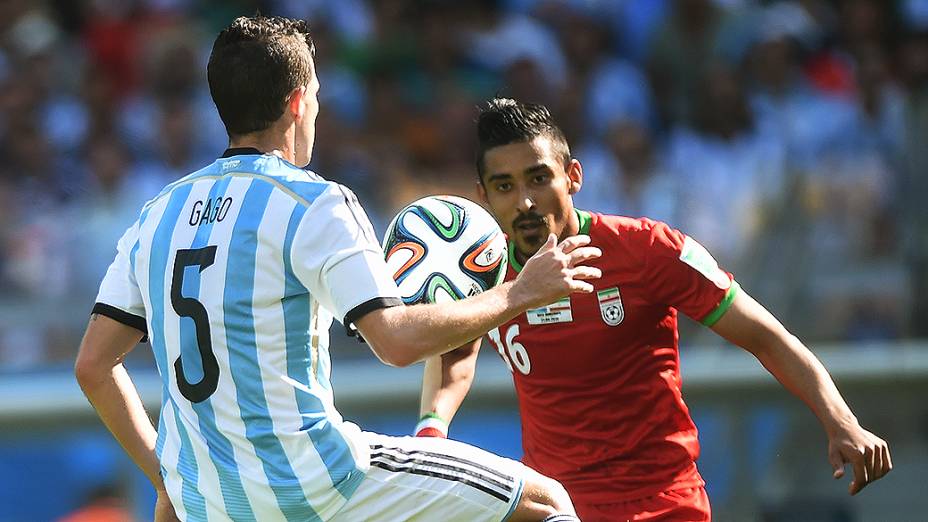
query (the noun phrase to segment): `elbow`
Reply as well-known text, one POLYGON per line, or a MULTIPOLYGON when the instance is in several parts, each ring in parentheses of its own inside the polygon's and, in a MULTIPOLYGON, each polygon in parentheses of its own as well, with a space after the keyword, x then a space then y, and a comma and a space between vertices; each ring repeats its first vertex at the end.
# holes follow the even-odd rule
POLYGON ((80 353, 75 361, 74 370, 75 379, 83 391, 92 386, 93 383, 99 380, 98 373, 94 363, 80 353))
POLYGON ((416 362, 409 345, 409 335, 402 333, 407 331, 402 320, 407 310, 403 306, 380 309, 370 312, 355 322, 357 328, 364 341, 379 360, 388 366, 399 367, 406 367, 416 362))
POLYGON ((387 359, 381 359, 384 363, 392 367, 399 368, 404 368, 412 365, 417 361, 410 358, 402 357, 394 357, 387 359))
POLYGON ((372 339, 370 337, 367 341, 375 355, 385 364, 394 367, 407 367, 416 363, 421 360, 419 349, 416 342, 402 335, 387 334, 385 335, 381 334, 372 339))
POLYGON ((417 362, 409 351, 397 345, 387 345, 378 347, 372 346, 372 349, 380 361, 389 366, 400 368, 407 367, 417 362))
POLYGON ((99 358, 89 355, 82 350, 78 355, 74 367, 74 372, 75 378, 80 387, 85 393, 92 389, 112 375, 114 364, 108 364, 99 358))

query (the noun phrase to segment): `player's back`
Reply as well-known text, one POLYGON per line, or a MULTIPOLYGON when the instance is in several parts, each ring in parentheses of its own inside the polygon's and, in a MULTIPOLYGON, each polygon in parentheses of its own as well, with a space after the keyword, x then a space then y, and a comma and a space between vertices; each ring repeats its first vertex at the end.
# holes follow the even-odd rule
POLYGON ((182 518, 285 519, 309 520, 336 511, 363 477, 363 448, 357 448, 355 426, 343 423, 335 409, 329 380, 328 335, 332 308, 324 291, 314 292, 318 275, 313 268, 330 258, 326 243, 294 253, 294 244, 326 227, 332 206, 325 202, 336 197, 343 205, 345 196, 340 187, 273 156, 240 150, 172 184, 142 209, 129 259, 144 305, 150 339, 165 390, 156 444, 167 487, 182 518))

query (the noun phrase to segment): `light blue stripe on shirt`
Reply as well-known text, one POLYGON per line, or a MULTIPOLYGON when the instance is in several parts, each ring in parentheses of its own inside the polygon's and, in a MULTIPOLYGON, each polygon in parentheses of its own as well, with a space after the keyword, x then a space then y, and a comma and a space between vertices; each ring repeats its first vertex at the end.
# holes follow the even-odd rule
MULTIPOLYGON (((294 273, 291 260, 293 239, 306 211, 305 207, 298 205, 292 213, 283 245, 283 260, 285 271, 285 297, 283 305, 286 340, 288 377, 311 389, 311 373, 310 332, 311 316, 310 295, 294 273)), ((307 432, 314 446, 326 465, 331 481, 339 492, 347 499, 363 480, 363 473, 357 469, 349 447, 344 439, 328 420, 325 408, 319 397, 294 387, 295 398, 303 421, 301 429, 307 432)))
POLYGON ((180 474, 183 478, 182 499, 189 519, 195 521, 207 520, 205 500, 198 488, 199 469, 192 448, 191 441, 179 415, 177 405, 171 405, 181 443, 181 450, 177 467, 180 474), (185 477, 197 477, 197 482, 192 482, 185 477))
MULTIPOLYGON (((151 303, 150 342, 166 388, 170 383, 166 382, 170 374, 166 353, 164 329, 164 307, 165 273, 169 272, 167 266, 170 255, 170 248, 176 221, 191 191, 192 185, 185 185, 170 194, 168 202, 154 233, 151 246, 148 283, 151 303)), ((198 490, 198 470, 195 456, 189 440, 174 407, 175 420, 178 427, 180 447, 177 467, 182 481, 182 499, 186 512, 196 520, 205 520, 206 516, 205 500, 198 490)), ((159 426, 164 423, 160 420, 159 426)))
MULTIPOLYGON (((212 401, 208 397, 205 401, 190 404, 197 416, 199 429, 206 442, 210 457, 214 464, 219 478, 219 484, 226 513, 235 521, 255 520, 255 516, 243 486, 238 465, 231 442, 217 427, 212 401)), ((181 317, 180 322, 180 340, 184 371, 187 381, 191 383, 199 382, 203 375, 202 362, 198 347, 194 321, 188 317, 181 317)), ((190 266, 185 269, 182 293, 185 297, 198 298, 200 293, 201 270, 199 266, 190 266)), ((199 225, 190 246, 191 250, 208 246, 214 221, 207 221, 199 225)), ((213 183, 206 199, 214 202, 225 195, 233 178, 225 177, 213 183)), ((219 269, 214 265, 203 270, 219 269)))
MULTIPOLYGON (((160 462, 163 449, 166 433, 163 416, 159 415, 159 419, 157 431, 156 446, 155 448, 157 456, 160 462)), ((144 279, 139 278, 136 272, 136 266, 138 253, 140 249, 141 240, 139 233, 129 255, 131 273, 135 276, 137 283, 141 283, 144 279)), ((161 410, 164 410, 169 398, 166 373, 161 372, 162 387, 161 410)), ((146 207, 140 215, 138 223, 139 232, 141 230, 142 224, 146 222, 151 209, 151 207, 146 207)), ((156 360, 156 365, 161 369, 166 369, 163 358, 159 361, 155 352, 156 360)))
POLYGON ((241 209, 232 232, 225 277, 224 313, 227 343, 232 377, 236 387, 241 418, 245 426, 246 434, 263 466, 267 480, 275 495, 279 507, 289 522, 319 518, 306 497, 301 484, 274 430, 264 393, 262 377, 257 354, 257 344, 252 307, 254 288, 258 229, 273 189, 271 183, 255 181, 250 186, 241 204, 241 209))

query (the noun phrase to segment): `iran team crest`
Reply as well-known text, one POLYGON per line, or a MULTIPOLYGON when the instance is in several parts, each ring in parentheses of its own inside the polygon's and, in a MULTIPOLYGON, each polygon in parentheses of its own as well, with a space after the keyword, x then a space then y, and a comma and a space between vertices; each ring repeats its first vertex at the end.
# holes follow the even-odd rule
POLYGON ((618 287, 613 287, 604 290, 598 291, 597 296, 602 318, 605 323, 610 326, 617 326, 624 320, 624 309, 618 287))

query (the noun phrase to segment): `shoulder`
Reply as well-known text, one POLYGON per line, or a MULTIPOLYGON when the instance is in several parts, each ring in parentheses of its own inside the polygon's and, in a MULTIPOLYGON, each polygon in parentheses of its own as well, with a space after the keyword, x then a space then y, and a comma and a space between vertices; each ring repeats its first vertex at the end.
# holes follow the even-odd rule
POLYGON ((251 165, 231 166, 229 170, 238 168, 260 180, 270 183, 305 207, 313 206, 320 199, 324 200, 332 194, 339 194, 339 184, 325 179, 311 170, 298 167, 280 158, 270 155, 256 156, 251 165))
POLYGON ((608 243, 618 243, 637 248, 660 246, 674 246, 682 248, 686 235, 663 222, 644 217, 635 218, 608 214, 591 213, 591 222, 590 233, 596 242, 603 240, 608 243))
POLYGON ((326 180, 307 170, 303 173, 309 177, 309 181, 294 181, 289 185, 290 189, 304 197, 303 202, 306 210, 302 221, 306 223, 311 222, 322 231, 344 230, 352 230, 349 236, 354 237, 356 232, 364 236, 366 240, 370 241, 379 245, 379 241, 367 215, 354 192, 347 187, 339 183, 326 180))

